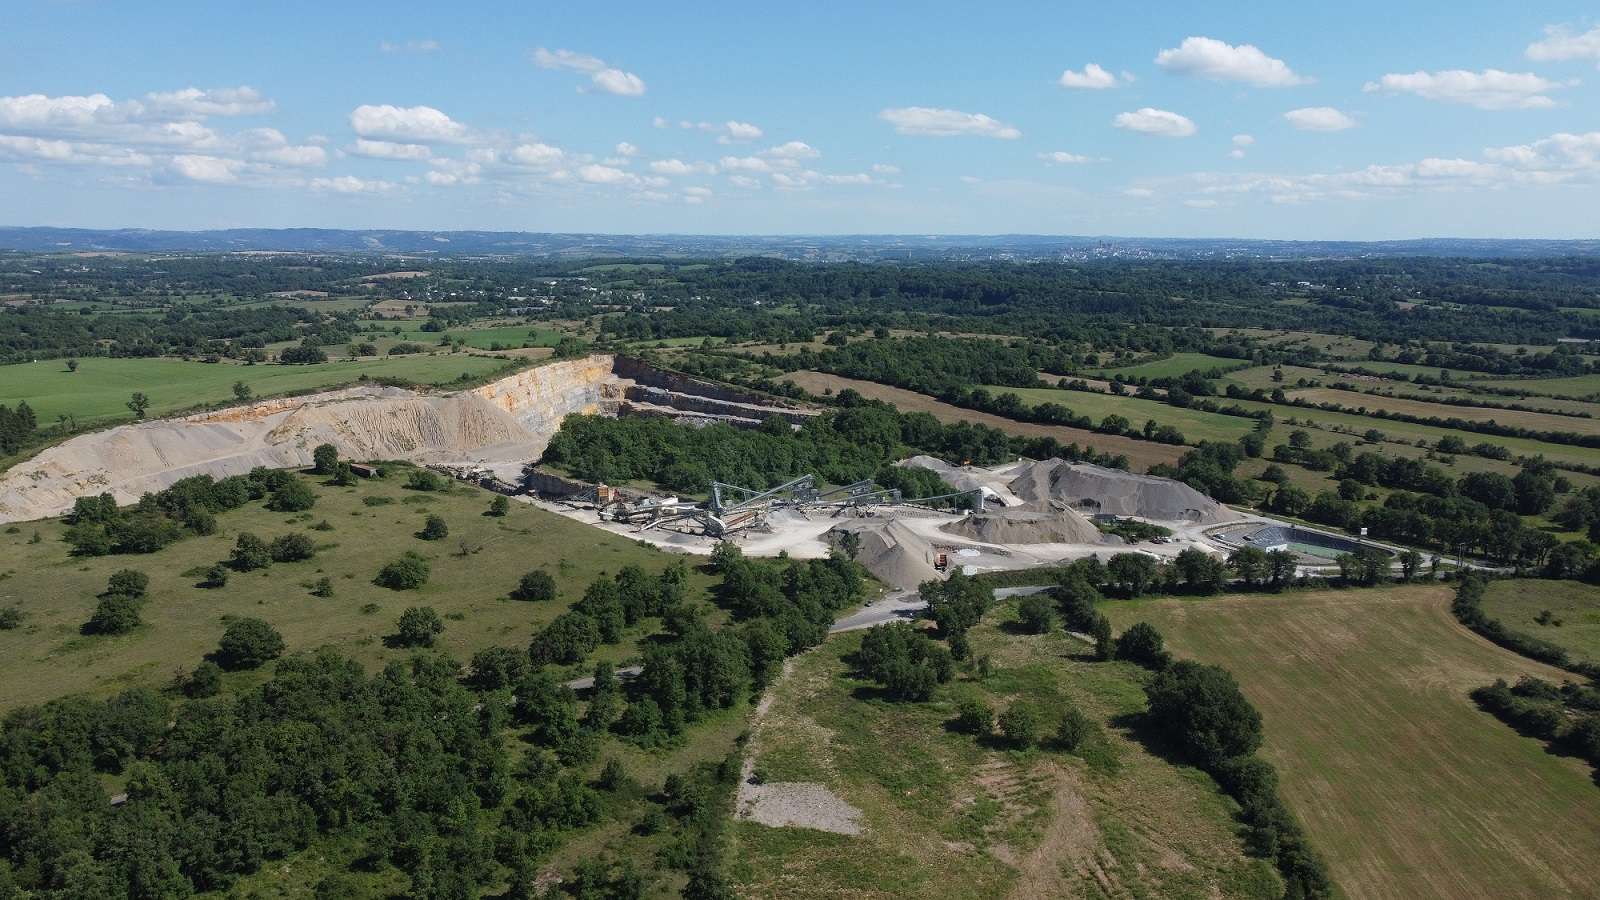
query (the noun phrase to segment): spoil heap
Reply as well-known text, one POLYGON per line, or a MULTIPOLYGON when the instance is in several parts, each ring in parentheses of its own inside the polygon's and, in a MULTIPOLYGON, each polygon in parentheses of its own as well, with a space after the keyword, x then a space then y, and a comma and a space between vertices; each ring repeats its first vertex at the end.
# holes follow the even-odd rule
POLYGON ((1012 492, 1033 506, 1051 501, 1061 501, 1086 513, 1138 517, 1150 520, 1210 524, 1231 521, 1240 517, 1223 505, 1181 482, 1083 463, 1074 463, 1054 459, 1018 467, 1009 486, 1012 492))
POLYGON ((1019 545, 1052 543, 1085 544, 1102 542, 1103 535, 1092 523, 1082 516, 1068 509, 1041 511, 1010 509, 991 513, 974 514, 945 526, 941 530, 952 535, 992 544, 1014 544, 1019 545))

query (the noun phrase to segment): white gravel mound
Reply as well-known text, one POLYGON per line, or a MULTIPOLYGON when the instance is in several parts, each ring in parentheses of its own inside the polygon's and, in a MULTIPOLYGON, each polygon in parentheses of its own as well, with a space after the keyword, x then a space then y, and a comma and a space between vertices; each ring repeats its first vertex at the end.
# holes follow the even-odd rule
POLYGON ((954 466, 935 457, 924 455, 918 455, 902 461, 897 465, 925 469, 935 473, 959 491, 982 490, 987 499, 992 499, 1007 507, 1021 507, 1025 501, 1015 495, 1008 485, 1009 478, 988 469, 974 466, 954 466))
POLYGON ((931 541, 897 518, 873 518, 848 521, 835 526, 827 537, 834 543, 839 532, 850 531, 859 535, 861 544, 856 560, 882 582, 904 590, 915 590, 921 583, 943 577, 933 566, 935 551, 931 541))
POLYGON ((1008 487, 1032 506, 1059 500, 1085 512, 1138 517, 1152 520, 1213 524, 1237 520, 1238 514, 1186 484, 1170 479, 1138 474, 1085 463, 1070 463, 1057 458, 1018 468, 1008 487))
POLYGON ((1080 514, 1066 509, 1043 512, 1008 509, 991 513, 973 514, 959 521, 943 526, 941 530, 953 535, 991 544, 1006 545, 1049 544, 1093 544, 1102 542, 1103 535, 1090 521, 1080 514))

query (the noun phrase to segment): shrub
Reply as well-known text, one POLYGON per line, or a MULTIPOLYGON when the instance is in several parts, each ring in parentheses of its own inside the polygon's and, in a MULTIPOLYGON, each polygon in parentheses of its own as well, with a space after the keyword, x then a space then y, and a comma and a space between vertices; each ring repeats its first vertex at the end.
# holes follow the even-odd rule
POLYGON ((23 611, 18 607, 13 606, 0 609, 0 630, 13 630, 17 628, 22 624, 24 617, 23 611))
POLYGON ((1051 599, 1046 594, 1034 594, 1024 598, 1019 605, 1019 618, 1024 629, 1033 634, 1044 634, 1050 632, 1055 620, 1055 613, 1051 599))
POLYGON ((431 646, 436 638, 444 629, 443 623, 434 609, 430 607, 410 607, 403 612, 398 621, 396 635, 400 643, 406 646, 417 647, 431 646))
POLYGON ((495 517, 504 517, 509 513, 510 504, 507 498, 503 496, 496 496, 491 501, 488 511, 488 515, 495 517))
POLYGON ((220 691, 221 669, 217 664, 208 660, 200 663, 183 682, 182 689, 184 694, 191 698, 204 698, 216 695, 220 691))
POLYGON ((244 618, 229 623, 219 643, 217 658, 221 666, 230 670, 253 669, 281 655, 286 647, 281 635, 269 624, 256 618, 244 618))
POLYGON ((321 475, 333 475, 339 460, 337 448, 333 445, 328 443, 324 443, 317 446, 313 451, 314 473, 321 475))
POLYGON ((238 535, 228 564, 237 571, 245 572, 264 568, 270 565, 272 559, 269 547, 262 539, 251 533, 245 532, 238 535))
POLYGON ((275 491, 267 504, 268 509, 281 512, 297 512, 310 509, 316 503, 316 493, 303 480, 291 477, 275 491))
POLYGON ((1069 752, 1078 749, 1088 737, 1092 727, 1088 718, 1076 707, 1068 706, 1058 726, 1055 737, 1056 743, 1060 748, 1069 752))
POLYGON ((129 633, 141 623, 139 613, 142 602, 137 598, 121 594, 108 594, 101 598, 87 624, 90 633, 111 635, 129 633))
POLYGON ((431 567, 427 560, 418 554, 408 551, 398 559, 384 566, 375 579, 375 584, 395 590, 407 590, 419 588, 426 583, 431 572, 431 567))
POLYGON ((1015 702, 1000 715, 998 722, 1002 733, 1012 745, 1020 749, 1029 749, 1038 743, 1041 729, 1041 717, 1030 705, 1020 702, 1015 702))
POLYGON ((437 515, 428 515, 425 519, 424 527, 417 535, 424 540, 439 540, 448 536, 449 532, 448 525, 442 517, 437 515))
POLYGON ((467 680, 468 685, 480 691, 498 690, 514 685, 527 674, 528 662, 526 654, 508 647, 489 647, 475 653, 471 660, 471 674, 467 680))
POLYGON ((205 578, 200 585, 205 588, 221 588, 227 584, 229 573, 227 566, 221 563, 216 563, 207 570, 205 578))
POLYGON ((961 732, 981 736, 992 734, 994 724, 994 714, 987 702, 977 698, 968 698, 959 703, 956 726, 961 732))
POLYGON ((105 594, 120 594, 137 599, 145 596, 147 592, 149 581, 148 575, 140 571, 131 569, 121 569, 110 576, 105 594))
POLYGON ((289 562, 306 560, 315 556, 315 545, 309 536, 298 532, 292 532, 275 538, 268 549, 273 562, 289 562))
POLYGON ((316 582, 311 591, 312 595, 324 599, 333 597, 335 592, 331 579, 325 576, 316 582))
POLYGON ((1163 669, 1170 660, 1169 654, 1164 650, 1162 637, 1156 629, 1147 623, 1141 622, 1135 624, 1116 639, 1116 658, 1127 660, 1152 669, 1163 669))
POLYGON ((513 591, 511 596, 517 600, 530 601, 546 601, 553 600, 557 593, 556 585, 552 577, 546 572, 542 570, 536 570, 526 573, 519 581, 518 587, 513 591))
POLYGON ((438 474, 425 469, 415 469, 409 474, 405 487, 413 490, 429 492, 436 492, 448 490, 449 482, 438 474))
POLYGON ((1160 672, 1145 689, 1149 703, 1149 715, 1156 726, 1204 768, 1214 770, 1227 759, 1253 753, 1262 742, 1261 716, 1244 696, 1230 673, 1220 667, 1204 665, 1189 661, 1180 661, 1160 672))

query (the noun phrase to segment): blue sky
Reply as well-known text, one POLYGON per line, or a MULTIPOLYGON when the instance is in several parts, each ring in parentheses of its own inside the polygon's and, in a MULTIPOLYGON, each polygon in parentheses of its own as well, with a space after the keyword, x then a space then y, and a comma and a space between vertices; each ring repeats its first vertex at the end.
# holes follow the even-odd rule
POLYGON ((0 31, 0 224, 178 228, 319 226, 699 233, 1034 233, 1352 239, 1434 236, 1595 237, 1600 230, 1600 8, 1578 3, 1325 4, 833 3, 761 8, 747 4, 614 4, 279 2, 135 3, 9 0, 0 31))

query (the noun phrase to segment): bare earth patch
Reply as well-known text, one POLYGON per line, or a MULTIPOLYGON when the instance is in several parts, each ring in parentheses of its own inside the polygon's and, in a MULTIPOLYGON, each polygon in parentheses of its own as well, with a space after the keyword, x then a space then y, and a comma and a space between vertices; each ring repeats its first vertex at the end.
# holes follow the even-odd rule
POLYGON ((758 752, 762 724, 769 712, 779 687, 791 676, 794 667, 792 658, 784 664, 783 672, 758 703, 752 722, 752 737, 743 765, 736 800, 736 818, 776 828, 789 827, 807 828, 853 836, 862 832, 861 811, 841 798, 826 786, 816 782, 785 782, 759 783, 755 776, 755 762, 758 752))

